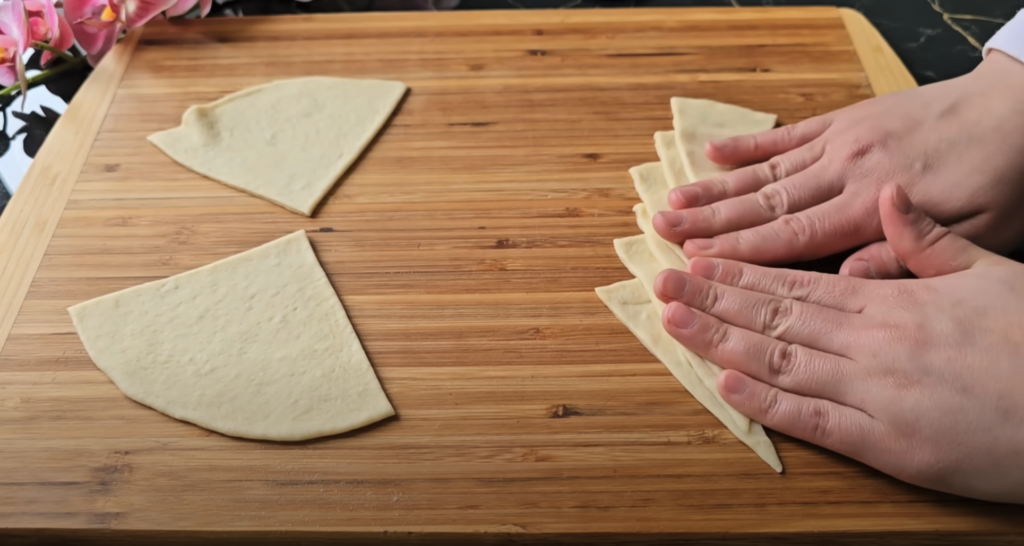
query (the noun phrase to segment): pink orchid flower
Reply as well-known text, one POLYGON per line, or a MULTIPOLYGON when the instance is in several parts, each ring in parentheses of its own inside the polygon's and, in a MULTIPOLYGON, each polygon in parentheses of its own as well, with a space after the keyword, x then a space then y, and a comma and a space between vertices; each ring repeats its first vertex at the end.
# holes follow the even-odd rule
POLYGON ((213 0, 64 0, 64 11, 79 44, 87 53, 90 64, 96 65, 103 56, 113 47, 124 30, 136 28, 165 13, 170 16, 185 14, 198 3, 204 16, 211 10, 213 0))
POLYGON ((0 4, 0 85, 6 87, 20 81, 23 95, 27 89, 23 57, 28 48, 31 38, 27 18, 27 14, 23 0, 13 0, 0 4))
MULTIPOLYGON (((31 42, 42 42, 59 51, 67 51, 74 43, 74 36, 71 28, 65 19, 56 9, 52 0, 25 0, 24 5, 28 19, 29 34, 31 42)), ((55 55, 52 51, 44 51, 41 60, 42 65, 46 66, 55 55)))

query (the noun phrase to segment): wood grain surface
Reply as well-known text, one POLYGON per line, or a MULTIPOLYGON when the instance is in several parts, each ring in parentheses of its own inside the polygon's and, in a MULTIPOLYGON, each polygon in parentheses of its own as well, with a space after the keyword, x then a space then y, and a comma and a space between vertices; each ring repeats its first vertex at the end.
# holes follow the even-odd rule
MULTIPOLYGON (((706 97, 776 113, 787 124, 871 97, 871 83, 839 12, 833 8, 773 8, 378 14, 205 21, 148 26, 139 41, 107 112, 95 111, 102 125, 64 204, 32 206, 15 196, 23 216, 60 215, 35 274, 22 304, 3 311, 16 319, 0 355, 0 543, 76 541, 100 543, 329 543, 518 543, 762 543, 1019 543, 1024 523, 1022 509, 969 501, 908 486, 837 455, 771 432, 787 471, 778 476, 705 411, 602 305, 592 289, 629 277, 612 248, 611 239, 636 233, 629 166, 656 159, 652 134, 671 127, 670 96, 706 97), (97 296, 185 271, 254 247, 297 229, 306 229, 399 416, 355 433, 295 445, 245 441, 219 436, 131 402, 91 363, 73 329, 65 307, 97 296), (306 218, 185 171, 145 141, 145 135, 176 125, 185 107, 273 79, 309 74, 404 80, 412 89, 383 134, 313 216, 306 218)), ((59 149, 48 144, 47 160, 60 161, 59 149)), ((84 143, 63 143, 68 155, 84 143)))

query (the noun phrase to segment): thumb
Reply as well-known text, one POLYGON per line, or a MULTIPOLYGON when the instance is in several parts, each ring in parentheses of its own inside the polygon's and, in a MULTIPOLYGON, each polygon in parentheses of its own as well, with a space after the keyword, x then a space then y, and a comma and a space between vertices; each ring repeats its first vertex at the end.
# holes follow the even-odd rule
POLYGON ((908 270, 920 278, 936 277, 970 269, 976 266, 1002 260, 1000 257, 973 244, 937 223, 914 205, 904 190, 899 185, 891 185, 883 189, 879 198, 879 211, 885 236, 895 254, 908 270))
POLYGON ((853 277, 869 279, 897 279, 909 277, 910 275, 888 241, 879 241, 861 249, 848 257, 844 262, 839 272, 842 275, 853 277))

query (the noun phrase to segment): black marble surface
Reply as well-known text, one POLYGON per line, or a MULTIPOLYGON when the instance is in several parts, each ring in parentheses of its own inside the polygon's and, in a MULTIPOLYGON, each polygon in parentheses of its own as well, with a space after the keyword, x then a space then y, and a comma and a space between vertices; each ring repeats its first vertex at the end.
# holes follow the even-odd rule
MULTIPOLYGON (((959 76, 972 70, 981 60, 980 48, 1003 23, 1024 7, 1024 0, 847 0, 830 2, 859 10, 875 25, 906 65, 918 82, 923 85, 959 76)), ((808 6, 826 4, 820 0, 461 0, 457 9, 620 9, 674 6, 725 6, 740 9, 751 6, 808 6)), ((393 6, 406 0, 314 0, 307 2, 296 2, 289 0, 235 0, 222 3, 221 12, 235 5, 249 6, 248 12, 273 13, 340 11, 377 6, 393 6)), ((0 214, 7 203, 9 195, 0 180, 0 214)), ((69 97, 74 91, 65 89, 61 97, 69 97)), ((82 80, 78 78, 68 78, 77 86, 82 80)), ((416 0, 428 4, 436 0, 416 0)), ((7 138, 13 148, 15 138, 7 138)))

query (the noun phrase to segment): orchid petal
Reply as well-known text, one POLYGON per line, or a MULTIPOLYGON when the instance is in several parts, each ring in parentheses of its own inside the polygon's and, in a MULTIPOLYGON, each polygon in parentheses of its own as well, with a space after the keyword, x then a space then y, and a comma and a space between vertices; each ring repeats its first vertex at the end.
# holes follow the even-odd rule
POLYGON ((155 18, 176 4, 179 0, 128 0, 124 2, 125 16, 124 22, 129 30, 140 26, 155 18))
POLYGON ((166 12, 168 17, 175 17, 187 14, 196 4, 198 0, 177 0, 174 5, 167 9, 166 12))
POLYGON ((123 29, 120 25, 114 25, 111 30, 100 35, 103 39, 99 43, 97 48, 93 50, 86 50, 88 54, 87 59, 90 65, 97 66, 102 59, 116 44, 119 36, 123 29))
POLYGON ((0 65, 0 86, 7 87, 15 84, 18 80, 17 71, 13 64, 9 64, 5 65, 0 65))

